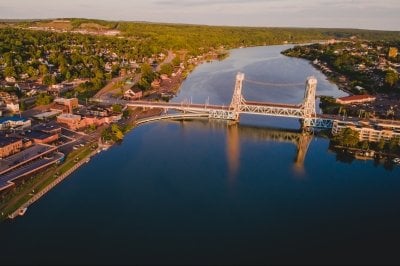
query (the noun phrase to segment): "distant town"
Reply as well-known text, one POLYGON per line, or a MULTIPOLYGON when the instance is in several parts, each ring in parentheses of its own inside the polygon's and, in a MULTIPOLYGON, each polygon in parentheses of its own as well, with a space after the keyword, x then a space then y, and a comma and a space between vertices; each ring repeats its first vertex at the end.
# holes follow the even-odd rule
MULTIPOLYGON (((92 22, 80 23, 78 28, 73 28, 70 20, 57 20, 50 22, 39 22, 35 24, 4 26, 0 29, 0 36, 3 41, 0 45, 0 203, 1 219, 23 214, 26 204, 38 199, 46 191, 66 177, 72 170, 89 161, 91 157, 124 138, 124 134, 130 131, 139 119, 159 114, 163 110, 131 108, 124 104, 137 100, 156 101, 169 101, 178 91, 181 83, 199 63, 226 57, 228 48, 259 44, 241 41, 235 44, 225 45, 221 43, 204 47, 205 43, 195 52, 180 47, 152 48, 147 39, 126 36, 123 31, 92 22)), ((398 81, 400 68, 399 42, 368 41, 350 37, 318 44, 297 46, 284 52, 285 55, 305 58, 351 95, 337 99, 321 96, 321 106, 325 114, 336 114, 350 119, 335 123, 331 132, 335 146, 372 157, 373 153, 396 162, 400 152, 400 86, 398 81), (363 121, 351 122, 352 117, 363 118, 363 121)), ((261 44, 269 44, 264 40, 261 44)))

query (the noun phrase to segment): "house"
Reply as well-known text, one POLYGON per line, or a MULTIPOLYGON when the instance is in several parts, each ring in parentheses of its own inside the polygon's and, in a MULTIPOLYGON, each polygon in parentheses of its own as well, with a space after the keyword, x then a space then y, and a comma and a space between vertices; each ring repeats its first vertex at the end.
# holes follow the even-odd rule
POLYGON ((143 95, 142 91, 138 88, 131 88, 124 92, 124 94, 123 98, 127 100, 135 100, 140 99, 143 95))
POLYGON ((6 104, 6 109, 10 112, 15 113, 19 112, 19 104, 17 103, 11 102, 6 104))
POLYGON ((151 83, 151 87, 154 88, 159 88, 160 86, 160 80, 156 79, 152 81, 154 82, 151 83))
POLYGON ((18 102, 19 102, 18 98, 15 94, 11 94, 7 92, 2 92, 4 91, 0 92, 0 105, 4 105, 6 110, 10 112, 18 112, 19 110, 19 106, 18 102))
POLYGON ((5 78, 6 82, 13 83, 17 82, 15 81, 17 80, 13 77, 7 77, 5 78))
POLYGON ((65 83, 66 84, 55 84, 50 86, 48 90, 49 93, 57 96, 68 91, 73 89, 73 86, 74 85, 65 83))
POLYGON ((370 102, 375 101, 376 97, 374 96, 369 95, 365 94, 366 95, 355 95, 343 97, 336 99, 336 103, 343 104, 353 104, 370 102))
POLYGON ((10 155, 20 152, 23 146, 22 139, 20 139, 12 137, 8 137, 0 136, 0 158, 4 158, 10 155))
POLYGON ((164 81, 171 81, 171 79, 167 76, 169 75, 163 74, 161 75, 160 76, 161 80, 164 81))

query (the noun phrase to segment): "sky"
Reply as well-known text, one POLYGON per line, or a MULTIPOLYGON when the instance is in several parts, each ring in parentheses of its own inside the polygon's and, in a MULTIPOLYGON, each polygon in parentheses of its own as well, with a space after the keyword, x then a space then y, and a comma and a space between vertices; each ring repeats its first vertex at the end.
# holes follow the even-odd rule
POLYGON ((73 17, 112 20, 139 21, 219 25, 282 27, 308 27, 353 28, 388 30, 400 30, 400 0, 61 0, 0 0, 0 19, 6 19, 69 18, 73 17))

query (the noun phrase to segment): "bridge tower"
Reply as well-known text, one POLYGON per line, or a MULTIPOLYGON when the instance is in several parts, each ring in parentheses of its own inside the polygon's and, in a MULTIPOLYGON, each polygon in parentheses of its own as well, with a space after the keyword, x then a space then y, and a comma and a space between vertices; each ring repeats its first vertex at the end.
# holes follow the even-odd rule
POLYGON ((312 119, 316 117, 315 97, 317 85, 317 79, 313 76, 307 78, 305 88, 304 100, 303 105, 303 126, 307 127, 312 125, 312 119))
POLYGON ((233 119, 237 121, 239 120, 240 109, 240 105, 243 103, 244 99, 242 95, 242 87, 244 78, 244 74, 240 72, 238 72, 236 76, 236 81, 233 95, 230 107, 233 113, 233 119))

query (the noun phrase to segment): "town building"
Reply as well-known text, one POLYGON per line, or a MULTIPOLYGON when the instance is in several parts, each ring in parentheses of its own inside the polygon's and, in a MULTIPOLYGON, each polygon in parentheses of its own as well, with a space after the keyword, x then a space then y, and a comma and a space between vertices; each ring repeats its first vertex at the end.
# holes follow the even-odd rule
POLYGON ((69 129, 76 130, 82 129, 86 127, 94 125, 95 126, 100 126, 104 124, 107 124, 119 121, 122 117, 122 114, 114 115, 113 115, 106 117, 87 116, 83 117, 79 115, 71 114, 62 114, 57 117, 57 122, 66 125, 69 129))
POLYGON ((375 101, 376 98, 377 97, 365 94, 363 95, 355 95, 343 97, 336 99, 336 103, 347 105, 345 104, 353 104, 370 102, 375 101))
POLYGON ((46 121, 56 117, 63 112, 60 110, 53 109, 52 111, 48 111, 41 113, 37 114, 32 117, 38 120, 46 121))
POLYGON ((78 99, 76 98, 72 98, 68 99, 64 98, 56 98, 54 101, 54 102, 56 105, 60 105, 66 107, 67 112, 71 114, 72 114, 73 110, 73 109, 77 108, 79 104, 78 103, 78 99))
POLYGON ((0 130, 15 129, 23 129, 27 128, 31 126, 31 120, 27 119, 17 116, 12 116, 10 117, 1 117, 0 120, 0 130))
POLYGON ((59 134, 57 133, 48 133, 36 130, 33 131, 27 132, 26 131, 25 136, 28 138, 32 140, 36 144, 48 144, 53 142, 59 139, 59 134))
POLYGON ((73 89, 74 87, 72 83, 59 83, 61 84, 56 84, 52 85, 48 88, 48 92, 53 95, 59 96, 61 94, 69 91, 73 89))
POLYGON ((50 134, 61 134, 61 126, 55 123, 50 123, 52 124, 42 124, 35 127, 35 130, 50 134))
POLYGON ((75 130, 80 128, 81 115, 67 114, 59 114, 61 115, 57 116, 57 122, 65 125, 69 128, 75 130))
POLYGON ((14 94, 2 91, 0 93, 0 107, 6 111, 8 111, 14 113, 19 111, 19 106, 18 101, 19 103, 18 97, 14 94))
POLYGON ((127 100, 136 100, 140 99, 143 95, 142 91, 138 88, 131 88, 124 92, 124 94, 123 98, 127 100))
POLYGON ((13 154, 20 152, 23 147, 23 143, 21 139, 16 138, 12 137, 8 137, 0 136, 0 158, 4 158, 13 154))
POLYGON ((349 128, 358 132, 360 141, 364 141, 377 142, 383 139, 387 141, 395 137, 400 137, 400 123, 396 123, 392 121, 378 120, 373 122, 363 121, 358 122, 350 121, 335 120, 333 123, 332 132, 333 136, 334 135, 338 134, 341 130, 345 128, 349 128))

